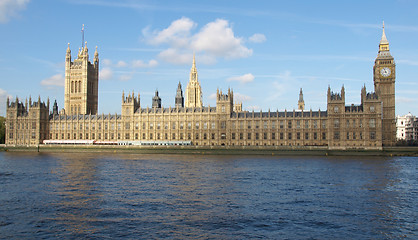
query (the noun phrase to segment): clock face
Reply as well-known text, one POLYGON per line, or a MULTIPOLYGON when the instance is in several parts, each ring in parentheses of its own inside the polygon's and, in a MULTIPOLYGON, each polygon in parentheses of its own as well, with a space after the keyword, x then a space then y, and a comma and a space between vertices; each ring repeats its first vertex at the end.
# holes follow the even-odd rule
POLYGON ((380 70, 380 74, 384 77, 388 77, 391 73, 391 72, 390 68, 386 67, 385 67, 380 70))

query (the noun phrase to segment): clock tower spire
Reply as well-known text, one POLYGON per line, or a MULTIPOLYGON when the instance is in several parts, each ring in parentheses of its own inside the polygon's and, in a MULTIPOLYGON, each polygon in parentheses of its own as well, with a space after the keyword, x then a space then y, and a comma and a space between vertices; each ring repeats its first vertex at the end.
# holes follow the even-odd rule
POLYGON ((386 36, 385 31, 385 26, 383 21, 383 25, 382 29, 383 28, 381 40, 379 46, 379 54, 380 52, 389 51, 389 43, 386 36))
POLYGON ((386 36, 385 31, 385 26, 383 21, 383 25, 382 36, 379 45, 379 50, 375 62, 373 69, 375 91, 379 98, 382 103, 382 142, 384 146, 394 146, 396 139, 396 130, 395 107, 395 67, 396 67, 394 59, 390 53, 389 48, 389 43, 386 36))

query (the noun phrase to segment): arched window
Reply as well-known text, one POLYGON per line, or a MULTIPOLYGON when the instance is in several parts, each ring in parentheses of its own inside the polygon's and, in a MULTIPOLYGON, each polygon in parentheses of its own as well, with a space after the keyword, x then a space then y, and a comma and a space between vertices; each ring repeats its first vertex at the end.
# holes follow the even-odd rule
POLYGON ((74 93, 74 81, 71 81, 71 93, 74 93))

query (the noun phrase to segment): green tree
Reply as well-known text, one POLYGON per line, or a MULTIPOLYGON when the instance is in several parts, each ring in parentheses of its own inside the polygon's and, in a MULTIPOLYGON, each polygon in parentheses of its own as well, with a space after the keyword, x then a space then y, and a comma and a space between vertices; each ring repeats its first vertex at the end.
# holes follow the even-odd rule
POLYGON ((4 144, 5 142, 5 124, 6 120, 5 122, 6 119, 4 117, 0 116, 0 144, 4 144))

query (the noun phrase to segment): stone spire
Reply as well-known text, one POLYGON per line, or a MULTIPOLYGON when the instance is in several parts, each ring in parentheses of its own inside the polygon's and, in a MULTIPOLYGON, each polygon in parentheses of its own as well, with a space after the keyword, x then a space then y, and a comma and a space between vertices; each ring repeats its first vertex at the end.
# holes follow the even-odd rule
POLYGON ((66 63, 67 61, 69 65, 71 61, 71 54, 70 43, 68 43, 68 46, 66 52, 66 63))
POLYGON ((155 95, 152 99, 152 107, 155 108, 161 108, 161 98, 159 96, 158 90, 156 90, 155 93, 155 95))
POLYGON ((303 111, 305 106, 305 105, 303 97, 303 92, 301 87, 300 90, 298 104, 298 109, 303 111))
POLYGON ((389 43, 386 36, 385 31, 385 26, 383 21, 382 34, 382 35, 379 45, 379 53, 382 52, 389 52, 389 43))
POLYGON ((181 108, 184 107, 184 99, 183 95, 182 88, 180 81, 179 82, 176 94, 175 101, 175 107, 181 108))
POLYGON ((193 56, 193 62, 192 67, 190 73, 190 77, 189 82, 186 89, 186 99, 185 106, 188 107, 201 107, 203 106, 202 101, 202 92, 201 87, 198 80, 198 75, 197 71, 195 57, 195 53, 193 56))
POLYGON ((97 67, 99 60, 98 48, 96 45, 94 56, 94 60, 93 61, 96 66, 97 67))
POLYGON ((389 44, 389 43, 385 34, 385 29, 384 20, 383 22, 382 31, 382 35, 381 39, 380 44, 389 44))
POLYGON ((55 115, 58 115, 58 107, 56 99, 54 102, 53 109, 53 113, 51 114, 55 115))
POLYGON ((190 74, 190 81, 196 81, 196 82, 198 81, 198 77, 196 65, 195 58, 195 54, 193 54, 193 62, 190 74))

